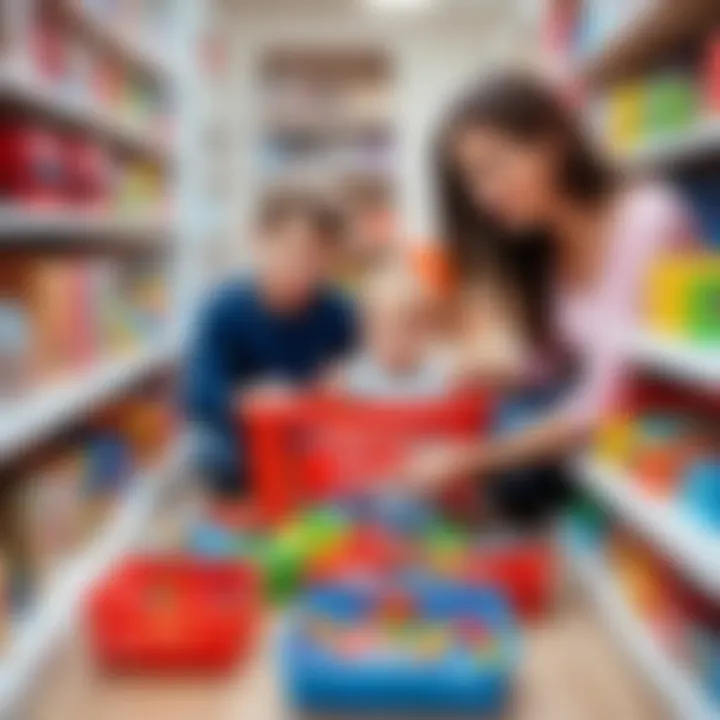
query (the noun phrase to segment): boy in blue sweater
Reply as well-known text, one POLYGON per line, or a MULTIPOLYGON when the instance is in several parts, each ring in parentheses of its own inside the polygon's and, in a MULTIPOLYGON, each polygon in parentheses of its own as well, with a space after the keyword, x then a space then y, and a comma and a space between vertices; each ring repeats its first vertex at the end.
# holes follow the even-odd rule
POLYGON ((190 356, 186 381, 186 402, 190 420, 197 432, 196 460, 201 477, 211 491, 222 496, 242 493, 245 483, 242 455, 232 417, 232 406, 237 392, 268 383, 303 383, 311 380, 323 369, 351 349, 355 333, 353 314, 348 302, 328 286, 334 258, 344 238, 345 230, 342 215, 325 200, 310 193, 294 190, 271 193, 262 203, 257 221, 255 244, 255 273, 247 278, 227 282, 213 293, 202 312, 190 356))

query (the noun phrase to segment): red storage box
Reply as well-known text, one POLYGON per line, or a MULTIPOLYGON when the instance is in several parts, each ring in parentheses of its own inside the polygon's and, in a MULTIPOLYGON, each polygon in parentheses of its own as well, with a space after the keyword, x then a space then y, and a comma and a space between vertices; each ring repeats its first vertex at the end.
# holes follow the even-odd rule
POLYGON ((212 673, 232 670, 249 651, 259 619, 259 582, 254 570, 237 562, 197 560, 190 558, 136 558, 129 559, 117 567, 92 594, 87 609, 87 619, 92 650, 100 666, 113 672, 187 672, 212 673))
POLYGON ((298 395, 293 397, 246 403, 238 408, 238 427, 248 451, 253 489, 259 512, 266 523, 282 520, 288 513, 304 504, 332 499, 347 492, 367 488, 369 484, 391 480, 409 451, 418 446, 440 439, 472 439, 479 435, 489 420, 489 404, 485 398, 470 395, 456 396, 428 401, 408 401, 398 402, 334 398, 315 395, 298 395))

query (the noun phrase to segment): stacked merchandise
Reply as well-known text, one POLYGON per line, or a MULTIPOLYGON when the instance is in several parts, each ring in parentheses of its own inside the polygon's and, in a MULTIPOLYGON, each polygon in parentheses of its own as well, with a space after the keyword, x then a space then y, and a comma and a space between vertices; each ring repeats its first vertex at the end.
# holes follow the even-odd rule
POLYGON ((382 57, 354 57, 352 53, 341 53, 316 56, 300 54, 286 58, 281 51, 269 55, 263 82, 263 115, 266 131, 260 147, 260 173, 267 182, 272 183, 308 179, 342 186, 364 179, 371 179, 382 186, 390 184, 395 165, 394 146, 390 117, 391 101, 388 71, 382 57))
MULTIPOLYGON (((96 108, 131 128, 164 141, 172 130, 166 87, 141 69, 131 68, 109 48, 101 47, 66 21, 64 7, 73 3, 42 0, 30 7, 26 21, 27 35, 25 65, 30 75, 42 85, 51 89, 61 99, 96 108)), ((77 12, 92 12, 100 19, 121 15, 123 10, 158 7, 150 13, 154 26, 161 28, 163 14, 155 2, 139 3, 89 2, 84 3, 89 8, 77 12)), ((153 44, 165 34, 161 31, 157 36, 151 34, 153 44)))
POLYGON ((42 122, 15 119, 4 121, 0 129, 0 202, 36 211, 47 210, 76 210, 120 217, 131 215, 160 215, 166 207, 164 172, 155 162, 131 157, 120 156, 98 141, 76 132, 64 131, 42 122))
POLYGON ((626 482, 630 482, 647 496, 672 504, 678 512, 706 534, 720 537, 720 439, 715 422, 717 409, 699 406, 695 409, 689 403, 649 403, 644 407, 620 410, 606 418, 600 430, 596 450, 597 458, 613 467, 626 482))
MULTIPOLYGON (((284 445, 285 425, 270 427, 277 419, 277 405, 252 406, 251 422, 264 426, 259 436, 253 433, 249 448, 254 463, 273 465, 256 473, 255 483, 275 482, 275 488, 295 481, 297 504, 273 503, 266 488, 255 487, 254 502, 234 507, 225 505, 190 527, 185 558, 171 555, 163 562, 185 567, 187 584, 175 580, 164 620, 150 595, 129 578, 134 565, 163 560, 131 560, 99 589, 89 608, 88 620, 98 661, 112 668, 158 670, 160 649, 178 648, 176 655, 165 654, 164 669, 217 668, 218 656, 227 660, 221 669, 229 669, 246 648, 247 624, 257 620, 247 605, 258 589, 246 589, 244 605, 239 597, 228 597, 246 622, 199 642, 195 632, 187 633, 175 608, 191 606, 195 585, 191 578, 212 568, 255 568, 269 601, 292 604, 276 650, 289 701, 300 711, 371 711, 496 712, 506 706, 513 689, 518 660, 518 618, 529 619, 545 612, 552 599, 555 563, 552 548, 539 538, 483 540, 453 521, 438 507, 397 494, 367 492, 358 485, 359 477, 375 472, 411 439, 432 431, 426 422, 418 429, 417 417, 429 417, 427 407, 395 407, 395 418, 405 417, 405 427, 394 421, 392 438, 383 432, 383 448, 367 425, 372 417, 385 419, 391 405, 344 406, 345 427, 336 423, 338 407, 314 406, 332 421, 334 445, 320 447, 323 423, 310 423, 306 430, 315 436, 312 463, 301 459, 303 443, 284 445), (120 644, 111 647, 112 619, 125 622, 124 658, 119 658, 120 644), (143 637, 128 626, 131 615, 144 628, 150 616, 163 631, 151 631, 143 637), (305 467, 313 477, 282 476, 285 467, 305 467), (335 442, 341 442, 344 458, 354 457, 354 469, 337 461, 335 442), (229 633, 238 640, 232 658, 226 642, 229 633), (373 445, 375 458, 356 451, 373 445), (271 447, 267 442, 272 435, 281 444, 271 447), (193 642, 194 663, 187 644, 193 642)), ((447 432, 448 416, 457 421, 457 405, 434 402, 434 432, 447 432)), ((210 588, 205 599, 210 603, 193 622, 193 628, 221 622, 210 588)), ((307 397, 291 403, 297 411, 307 410, 307 397)))
POLYGON ((632 614, 649 633, 657 647, 690 677, 697 679, 705 695, 720 706, 720 615, 716 603, 691 588, 669 563, 628 531, 613 526, 595 509, 585 505, 577 508, 570 521, 572 532, 567 536, 574 547, 594 556, 594 560, 607 576, 614 591, 632 614))
POLYGON ((720 253, 698 251, 671 254, 657 261, 650 270, 647 285, 646 308, 646 324, 649 329, 662 335, 705 347, 712 347, 720 344, 720 253))
POLYGON ((714 34, 705 44, 699 56, 694 53, 687 59, 643 77, 612 88, 606 97, 603 123, 611 146, 622 151, 631 150, 647 141, 671 138, 702 124, 715 121, 720 117, 720 105, 718 89, 720 82, 720 38, 714 34))
MULTIPOLYGON (((170 442, 177 422, 166 382, 159 380, 139 389, 29 458, 18 467, 14 510, 19 529, 8 549, 13 562, 13 570, 21 578, 32 597, 44 588, 64 563, 96 539, 117 506, 127 494, 133 482, 162 457, 170 442)), ((18 599, 27 601, 27 596, 18 599)))
MULTIPOLYGON (((650 141, 669 139, 704 123, 717 121, 720 111, 720 39, 714 33, 699 48, 695 47, 663 67, 645 75, 631 78, 608 89, 604 98, 595 100, 593 119, 613 148, 621 152, 628 152, 650 141)), ((548 52, 566 67, 571 67, 581 59, 596 52, 621 28, 625 29, 634 17, 642 13, 650 5, 646 0, 622 1, 588 0, 553 0, 545 32, 548 52)))
POLYGON ((172 38, 169 32, 169 20, 172 12, 172 0, 145 0, 130 2, 119 2, 115 0, 73 0, 76 4, 103 26, 115 28, 121 36, 134 38, 138 46, 151 47, 160 56, 165 57, 169 54, 172 38))
POLYGON ((164 275, 156 260, 146 259, 126 262, 102 257, 78 257, 74 255, 45 255, 41 257, 28 252, 20 251, 4 255, 0 277, 0 330, 7 339, 0 357, 5 372, 0 390, 0 400, 20 396, 27 388, 62 377, 73 376, 98 362, 132 351, 155 339, 162 331, 166 314, 166 295, 164 275))

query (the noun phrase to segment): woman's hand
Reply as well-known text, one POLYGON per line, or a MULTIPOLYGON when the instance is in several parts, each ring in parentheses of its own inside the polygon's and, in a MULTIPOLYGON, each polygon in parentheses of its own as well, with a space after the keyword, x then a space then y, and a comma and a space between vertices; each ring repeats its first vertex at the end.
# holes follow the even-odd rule
POLYGON ((426 446, 415 451, 410 457, 403 470, 403 476, 406 480, 407 486, 421 494, 432 495, 459 478, 477 471, 480 465, 479 461, 478 448, 474 445, 445 442, 426 446))

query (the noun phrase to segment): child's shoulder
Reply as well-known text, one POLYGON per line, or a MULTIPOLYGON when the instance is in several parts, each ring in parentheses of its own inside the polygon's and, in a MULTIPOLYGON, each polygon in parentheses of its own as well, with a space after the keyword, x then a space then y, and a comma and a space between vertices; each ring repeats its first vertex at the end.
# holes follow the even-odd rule
POLYGON ((252 282, 245 278, 231 278, 222 281, 211 290, 204 301, 204 315, 219 318, 225 316, 243 317, 256 305, 255 298, 255 292, 252 282))

